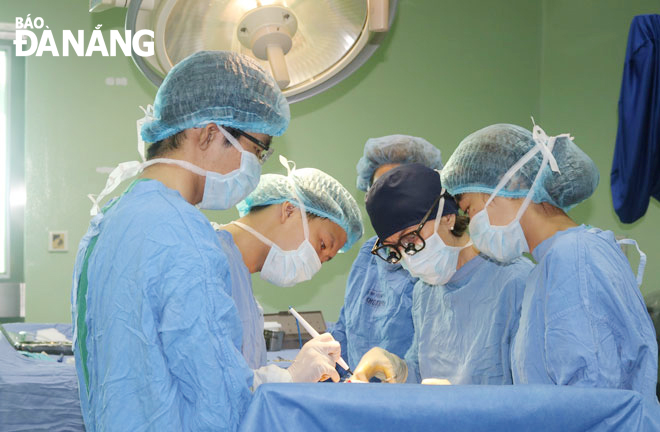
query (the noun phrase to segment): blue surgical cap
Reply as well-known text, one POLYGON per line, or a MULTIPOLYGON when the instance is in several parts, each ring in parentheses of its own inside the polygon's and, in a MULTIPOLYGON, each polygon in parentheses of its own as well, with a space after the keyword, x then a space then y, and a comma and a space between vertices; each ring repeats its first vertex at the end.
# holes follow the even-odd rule
POLYGON ((441 151, 435 147, 423 138, 405 135, 392 135, 376 138, 370 138, 365 145, 363 157, 358 162, 357 167, 357 189, 367 192, 371 184, 374 172, 382 165, 389 164, 399 164, 420 163, 432 169, 442 169, 441 151))
MULTIPOLYGON (((369 190, 366 196, 366 209, 378 237, 383 240, 404 229, 420 223, 433 204, 433 208, 428 220, 435 220, 437 215, 439 203, 433 203, 442 194, 442 185, 438 171, 417 163, 403 165, 390 170, 378 179, 369 190)), ((458 214, 458 207, 454 199, 449 194, 445 193, 445 200, 442 215, 458 214)))
MULTIPOLYGON (((504 174, 531 149, 536 145, 531 132, 519 126, 508 124, 495 124, 477 131, 465 138, 459 145, 448 161, 442 172, 442 182, 450 193, 455 196, 463 193, 478 192, 492 194, 504 174)), ((553 172, 547 163, 533 192, 532 201, 536 203, 547 202, 566 211, 591 196, 599 183, 599 173, 595 164, 572 140, 565 137, 558 137, 552 150, 560 172, 553 172)), ((496 195, 522 199, 527 196, 543 160, 543 153, 538 151, 513 177, 496 195)))
POLYGON ((226 51, 202 51, 191 55, 174 66, 169 72, 158 90, 154 104, 154 119, 145 123, 141 130, 142 139, 146 142, 154 143, 189 128, 202 127, 210 123, 236 128, 243 131, 278 136, 284 132, 289 124, 290 116, 288 103, 273 78, 248 56, 226 51))
POLYGON ((254 207, 264 206, 282 203, 286 201, 298 206, 296 194, 303 203, 307 212, 329 220, 340 226, 347 233, 347 240, 345 244, 338 252, 344 252, 348 250, 359 240, 363 233, 363 225, 360 211, 355 200, 345 188, 335 179, 324 172, 314 168, 303 168, 292 171, 291 178, 296 189, 294 194, 292 183, 287 176, 276 174, 263 174, 255 190, 236 206, 241 217, 245 216, 254 207))

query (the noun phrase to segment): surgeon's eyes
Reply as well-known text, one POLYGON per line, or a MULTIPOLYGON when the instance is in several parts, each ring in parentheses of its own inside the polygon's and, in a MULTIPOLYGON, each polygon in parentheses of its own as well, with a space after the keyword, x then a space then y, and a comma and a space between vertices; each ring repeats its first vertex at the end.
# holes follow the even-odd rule
POLYGON ((421 243, 421 239, 419 238, 417 234, 415 234, 411 233, 406 235, 399 240, 399 242, 405 249, 409 244, 414 244, 421 243))
POLYGON ((326 248, 325 242, 322 239, 321 241, 321 250, 325 250, 326 248))

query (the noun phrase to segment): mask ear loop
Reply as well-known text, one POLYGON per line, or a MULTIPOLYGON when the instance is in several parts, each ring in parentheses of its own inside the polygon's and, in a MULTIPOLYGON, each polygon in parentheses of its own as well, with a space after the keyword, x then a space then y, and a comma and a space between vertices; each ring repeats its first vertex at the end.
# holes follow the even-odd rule
POLYGON ((150 103, 145 110, 143 106, 138 107, 144 112, 144 116, 136 121, 137 129, 137 149, 143 163, 136 161, 130 161, 121 163, 113 169, 108 176, 103 190, 98 194, 87 194, 88 198, 92 201, 93 205, 89 212, 91 216, 97 215, 100 211, 100 202, 111 193, 124 181, 139 174, 145 166, 142 165, 146 162, 145 153, 145 149, 146 145, 141 136, 141 131, 142 127, 146 122, 155 120, 153 107, 150 103))
POLYGON ((543 159, 533 183, 527 195, 516 216, 517 221, 522 215, 527 208, 531 201, 534 190, 546 165, 550 164, 552 171, 560 173, 557 162, 552 152, 557 138, 561 137, 565 137, 572 140, 573 138, 567 133, 556 136, 548 137, 540 126, 534 124, 533 135, 533 139, 537 144, 531 149, 502 176, 502 178, 485 204, 484 208, 489 205, 500 190, 511 181, 516 172, 518 171, 538 153, 539 151, 543 153, 543 159))
POLYGON ((249 226, 241 222, 237 221, 232 221, 229 223, 235 225, 252 234, 260 240, 267 245, 271 247, 278 247, 274 242, 263 235, 249 226))
POLYGON ((442 215, 443 209, 444 211, 445 198, 444 196, 445 190, 443 187, 441 193, 442 194, 438 206, 438 211, 436 215, 436 218, 434 226, 434 232, 436 232, 437 233, 440 223, 442 215))
MULTIPOLYGON (((137 121, 137 150, 143 162, 133 161, 123 162, 113 169, 109 175, 104 188, 98 195, 88 194, 88 198, 92 201, 93 205, 89 215, 95 216, 100 210, 100 202, 117 188, 122 182, 139 174, 147 167, 159 163, 178 165, 187 169, 203 177, 207 175, 206 171, 187 161, 161 158, 146 161, 145 150, 146 144, 141 136, 141 130, 143 125, 147 122, 155 120, 153 105, 150 104, 145 108, 141 106, 139 107, 144 113, 144 117, 137 121)), ((222 127, 218 126, 220 131, 239 152, 245 152, 237 140, 222 127)))
POLYGON ((279 160, 282 165, 287 169, 287 177, 290 183, 292 190, 294 196, 300 207, 302 215, 303 231, 305 240, 309 241, 310 236, 309 231, 308 222, 306 214, 306 208, 304 204, 300 198, 297 192, 296 186, 292 176, 296 168, 295 162, 289 160, 285 157, 283 155, 279 155, 279 160))
POLYGON ((621 239, 616 242, 620 245, 634 245, 636 248, 640 256, 636 278, 638 287, 642 285, 647 259, 646 255, 640 248, 638 244, 635 240, 631 239, 621 239))
POLYGON ((88 194, 88 198, 92 201, 93 205, 89 215, 95 216, 100 210, 100 202, 117 188, 124 181, 136 176, 142 172, 146 167, 160 163, 166 164, 177 165, 187 169, 202 177, 207 175, 206 171, 187 161, 171 159, 157 158, 142 163, 135 161, 124 162, 119 164, 109 175, 104 188, 98 195, 88 194))
POLYGON ((246 151, 240 144, 236 138, 231 135, 228 131, 221 126, 217 125, 220 131, 225 137, 241 154, 246 151))
MULTIPOLYGON (((309 231, 306 213, 306 208, 299 196, 296 190, 295 184, 292 177, 292 173, 296 168, 295 162, 291 161, 280 155, 279 158, 280 163, 287 169, 287 177, 292 189, 293 194, 300 207, 299 207, 302 214, 303 230, 304 236, 307 241, 309 241, 309 231)), ((274 242, 255 230, 251 227, 238 221, 232 221, 230 223, 240 227, 256 236, 259 239, 266 244, 272 247, 278 247, 274 242)))
MULTIPOLYGON (((539 126, 534 123, 533 132, 533 140, 537 143, 536 148, 543 153, 543 159, 531 188, 519 210, 516 216, 516 220, 520 219, 522 215, 529 205, 532 199, 533 192, 535 187, 539 187, 539 180, 546 166, 549 164, 552 171, 561 174, 556 160, 552 152, 554 148, 557 138, 564 137, 571 140, 573 139, 570 135, 566 133, 555 136, 548 137, 544 130, 539 126)), ((532 121, 534 122, 533 116, 532 121)))
POLYGON ((122 182, 139 174, 142 168, 142 164, 137 161, 122 162, 112 170, 107 179, 103 190, 98 195, 88 194, 88 198, 92 201, 93 205, 90 211, 90 215, 93 216, 97 215, 100 211, 100 203, 104 198, 115 190, 122 182))
MULTIPOLYGON (((438 206, 438 212, 437 210, 434 226, 434 232, 437 233, 440 224, 440 220, 442 216, 442 212, 444 211, 445 198, 444 196, 446 192, 446 190, 443 186, 441 189, 441 197, 438 206)), ((435 170, 440 177, 441 173, 439 170, 435 169, 435 170)))
POLYGON ((442 214, 444 210, 445 198, 444 194, 445 196, 446 189, 443 187, 441 190, 441 197, 438 204, 438 208, 435 219, 434 224, 434 233, 437 233, 439 228, 442 215, 442 214))
POLYGON ((540 151, 538 144, 531 149, 517 162, 504 174, 487 201, 484 207, 486 207, 492 202, 494 198, 501 189, 512 180, 514 174, 522 168, 525 164, 531 160, 534 155, 540 151))

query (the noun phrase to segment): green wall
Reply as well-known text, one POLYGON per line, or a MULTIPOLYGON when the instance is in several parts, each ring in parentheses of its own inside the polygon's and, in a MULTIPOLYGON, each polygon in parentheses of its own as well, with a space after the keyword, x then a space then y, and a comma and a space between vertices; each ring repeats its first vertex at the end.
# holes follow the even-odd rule
MULTIPOLYGON (((571 132, 601 168, 601 184, 595 197, 574 211, 575 218, 642 239, 650 261, 660 256, 649 240, 657 233, 650 220, 658 221, 659 205, 654 203, 646 218, 629 228, 617 224, 611 208, 608 180, 616 125, 616 105, 628 25, 632 15, 660 7, 660 1, 537 1, 523 0, 475 1, 400 0, 396 22, 385 43, 362 69, 335 87, 309 100, 292 105, 292 124, 285 136, 275 141, 277 151, 296 161, 299 167, 316 166, 344 183, 362 206, 363 194, 355 188, 355 166, 367 138, 394 133, 417 134, 439 146, 446 160, 462 137, 479 128, 495 122, 510 122, 530 126, 530 114, 550 133, 571 132)), ((106 177, 95 172, 95 168, 137 158, 134 121, 142 114, 137 107, 151 102, 156 90, 139 74, 129 58, 56 57, 27 57, 26 168, 27 194, 25 240, 25 266, 27 289, 27 321, 68 321, 71 275, 77 244, 86 229, 90 204, 85 195, 101 191, 106 177), (55 230, 69 231, 69 253, 47 253, 47 232, 55 230), (127 77, 126 87, 106 86, 105 77, 127 77)), ((302 310, 322 310, 327 320, 335 320, 342 304, 346 277, 357 248, 329 262, 313 280, 293 288, 272 287, 255 277, 255 294, 267 313, 284 309, 291 304, 302 310)), ((16 16, 42 16, 51 29, 83 29, 89 33, 97 23, 105 30, 123 27, 123 9, 89 15, 86 0, 0 0, 0 22, 13 22, 16 16)), ((235 211, 208 212, 210 219, 225 223, 235 216, 235 211)), ((658 285, 660 272, 649 267, 646 280, 658 285)), ((274 157, 265 171, 284 173, 274 157)), ((369 226, 365 236, 374 235, 369 226)))
MULTIPOLYGON (((365 240, 374 235, 363 206, 364 194, 355 188, 356 176, 355 165, 362 154, 365 141, 370 137, 401 133, 423 136, 440 148, 446 161, 460 139, 480 126, 496 122, 525 123, 538 109, 540 55, 537 49, 541 35, 537 23, 540 18, 541 4, 527 0, 502 1, 496 10, 483 7, 484 1, 403 1, 399 2, 398 15, 392 33, 364 68, 329 91, 292 106, 293 121, 279 150, 297 161, 298 166, 314 166, 334 176, 347 186, 361 206, 366 228, 365 240)), ((335 321, 342 305, 348 271, 357 252, 356 248, 328 263, 312 281, 287 289, 266 284, 257 276, 253 277, 256 295, 266 311, 285 310, 291 304, 302 310, 322 310, 327 320, 335 321)))
MULTIPOLYGON (((660 203, 653 198, 645 216, 633 224, 621 224, 613 209, 610 188, 610 173, 617 130, 617 106, 619 95, 629 27, 633 17, 640 14, 660 13, 660 0, 548 0, 543 3, 543 33, 540 101, 542 124, 548 134, 569 132, 575 137, 575 141, 596 163, 600 172, 600 184, 594 195, 570 213, 576 221, 612 230, 615 234, 636 239, 642 249, 647 255, 648 263, 642 288, 643 294, 660 291, 660 270, 656 265, 660 260, 660 203)), ((636 271, 637 251, 629 253, 636 271)))
MULTIPOLYGON (((72 270, 78 243, 88 225, 90 201, 85 197, 89 193, 99 193, 105 182, 105 176, 96 173, 95 167, 112 166, 135 157, 136 130, 135 123, 141 112, 137 107, 153 100, 155 89, 134 67, 129 57, 55 57, 48 54, 41 57, 26 57, 26 95, 25 174, 27 198, 25 212, 25 243, 26 321, 70 322, 70 291, 72 270), (69 252, 53 253, 47 250, 49 231, 68 231, 69 252), (126 77, 129 85, 122 87, 105 85, 106 77, 126 77)), ((88 13, 88 2, 80 0, 0 0, 0 22, 14 22, 15 17, 40 16, 57 36, 63 29, 84 30, 88 38, 96 25, 103 24, 102 30, 123 29, 124 11, 118 10, 95 15, 88 13)))

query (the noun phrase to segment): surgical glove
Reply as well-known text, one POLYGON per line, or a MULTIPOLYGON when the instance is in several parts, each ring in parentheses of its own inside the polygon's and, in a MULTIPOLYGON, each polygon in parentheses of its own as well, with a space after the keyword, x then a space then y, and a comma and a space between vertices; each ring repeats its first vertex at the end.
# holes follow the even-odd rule
POLYGON ((372 377, 376 377, 386 382, 391 382, 401 383, 406 382, 408 371, 407 365, 404 360, 393 354, 379 347, 374 347, 364 354, 356 368, 353 376, 356 380, 368 382, 372 377))
POLYGON ((335 368, 335 364, 340 357, 341 349, 339 342, 335 341, 329 333, 324 333, 312 339, 303 345, 301 350, 296 357, 292 365, 287 369, 291 376, 293 382, 312 382, 323 381, 331 378, 334 382, 338 382, 340 378, 338 373, 335 368))
POLYGON ((422 380, 421 384, 426 385, 451 385, 450 381, 446 379, 434 378, 427 378, 422 380))
POLYGON ((275 365, 267 365, 255 370, 254 371, 253 384, 251 388, 252 391, 256 391, 256 390, 261 384, 275 382, 291 382, 292 380, 291 375, 287 371, 287 370, 275 365))

